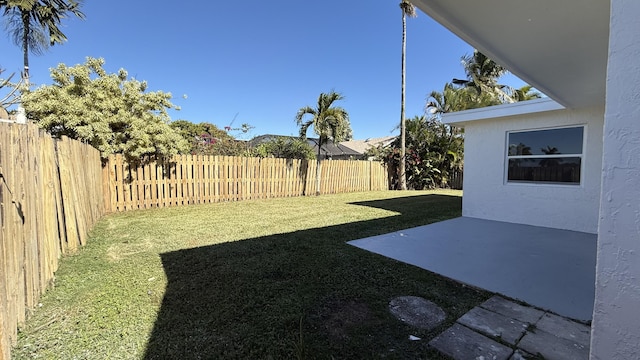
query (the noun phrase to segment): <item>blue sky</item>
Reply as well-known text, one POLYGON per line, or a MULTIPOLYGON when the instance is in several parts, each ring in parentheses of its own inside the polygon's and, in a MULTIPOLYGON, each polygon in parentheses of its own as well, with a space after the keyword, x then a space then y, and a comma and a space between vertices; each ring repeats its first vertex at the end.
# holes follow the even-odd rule
MULTIPOLYGON (((147 81, 149 90, 171 92, 180 111, 170 113, 173 120, 184 119, 195 123, 210 122, 222 128, 233 123, 233 128, 245 123, 255 126, 250 133, 238 136, 243 139, 264 134, 298 135, 294 119, 297 109, 307 105, 314 106, 320 93, 335 90, 343 94, 346 100, 336 103, 349 111, 354 138, 361 139, 397 134, 400 114, 401 14, 397 0, 346 0, 305 1, 281 0, 270 2, 254 0, 237 1, 186 1, 179 4, 167 1, 86 0, 83 9, 87 20, 66 19, 63 30, 70 40, 61 46, 55 46, 42 56, 30 56, 32 83, 51 84, 48 70, 60 63, 71 65, 83 63, 87 56, 105 58, 108 73, 125 68, 131 77, 147 81)), ((426 97, 433 90, 441 91, 445 82, 464 77, 460 57, 473 52, 472 48, 419 10, 418 17, 408 19, 406 106, 407 117, 423 114, 426 97)), ((0 39, 0 67, 7 70, 3 75, 21 70, 22 55, 18 47, 12 44, 5 33, 0 39)), ((502 79, 503 83, 521 87, 522 81, 510 75, 502 79)))

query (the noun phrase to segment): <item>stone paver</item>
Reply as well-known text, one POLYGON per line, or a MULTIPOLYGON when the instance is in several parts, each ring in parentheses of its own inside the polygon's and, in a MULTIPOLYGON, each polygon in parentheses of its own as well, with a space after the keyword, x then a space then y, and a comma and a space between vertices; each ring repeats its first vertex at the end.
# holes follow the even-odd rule
POLYGON ((509 359, 510 360, 530 360, 533 358, 534 358, 532 354, 527 353, 520 349, 517 349, 514 353, 509 359))
POLYGON ((541 320, 536 323, 536 328, 559 337, 572 341, 585 346, 589 348, 590 342, 590 327, 584 324, 573 321, 570 320, 551 313, 546 313, 541 320))
POLYGON ((483 308, 503 315, 523 322, 531 324, 535 323, 544 315, 543 311, 530 307, 520 305, 512 301, 507 300, 499 296, 494 296, 480 305, 483 308))
POLYGON ((567 339, 561 338, 538 329, 532 332, 528 332, 518 344, 518 347, 532 354, 541 354, 545 360, 583 360, 589 358, 589 347, 567 339))
POLYGON ((523 336, 529 324, 510 318, 500 314, 489 311, 479 307, 476 307, 461 317, 457 322, 479 332, 492 337, 497 338, 514 346, 523 336))
POLYGON ((431 341, 429 345, 456 359, 494 359, 501 359, 504 355, 510 360, 521 360, 540 357, 546 360, 588 360, 589 354, 590 328, 584 324, 530 307, 521 305, 498 296, 494 296, 483 304, 474 308, 458 319, 456 324, 431 341), (501 348, 496 345, 509 349, 508 353, 501 348), (496 341, 490 340, 492 336, 496 341))
POLYGON ((514 350, 493 340, 492 340, 470 329, 459 324, 455 324, 438 336, 430 341, 428 345, 447 355, 456 360, 480 359, 503 360, 508 360, 514 350))
MULTIPOLYGON (((522 360, 534 358, 542 358, 546 360, 585 360, 589 359, 590 330, 589 326, 557 315, 519 304, 496 295, 482 304, 474 308, 459 318, 455 324, 429 342, 429 346, 457 360, 477 359, 494 360, 522 360)), ((393 299, 389 305, 390 311, 400 320, 416 327, 432 329, 442 322, 446 317, 443 311, 430 301, 419 297, 406 296, 393 299)))
POLYGON ((430 330, 441 324, 445 320, 446 315, 442 309, 432 302, 420 297, 412 296, 403 296, 392 299, 389 304, 389 310, 398 319, 408 324, 423 329, 430 330))

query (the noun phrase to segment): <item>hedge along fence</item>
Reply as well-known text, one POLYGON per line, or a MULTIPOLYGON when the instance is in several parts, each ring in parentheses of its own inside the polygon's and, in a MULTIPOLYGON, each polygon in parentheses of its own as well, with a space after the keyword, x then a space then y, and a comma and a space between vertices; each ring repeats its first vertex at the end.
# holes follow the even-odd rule
POLYGON ((34 124, 22 124, 0 123, 0 330, 0 360, 8 360, 10 356, 10 347, 17 340, 17 327, 26 320, 27 315, 36 305, 40 296, 52 282, 61 255, 71 253, 86 242, 87 233, 93 225, 104 213, 102 170, 99 152, 90 146, 67 138, 56 140, 43 132, 34 124))
MULTIPOLYGON (((187 155, 177 156, 163 160, 149 160, 136 164, 127 162, 122 155, 111 155, 104 168, 105 189, 104 194, 107 211, 121 211, 150 208, 254 199, 314 195, 316 187, 316 160, 309 160, 187 155)), ((325 160, 321 162, 321 194, 329 194, 360 191, 388 190, 387 171, 382 163, 367 161, 325 160)))

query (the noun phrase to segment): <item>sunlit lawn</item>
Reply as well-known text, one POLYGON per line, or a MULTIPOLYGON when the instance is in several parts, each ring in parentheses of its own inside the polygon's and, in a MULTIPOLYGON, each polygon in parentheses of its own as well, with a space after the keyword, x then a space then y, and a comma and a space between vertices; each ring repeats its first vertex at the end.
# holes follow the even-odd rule
POLYGON ((18 344, 12 352, 15 359, 190 359, 387 358, 439 358, 438 354, 427 348, 427 342, 468 310, 488 298, 489 294, 472 289, 428 272, 348 245, 347 241, 440 221, 460 215, 462 193, 453 191, 423 192, 394 192, 390 191, 228 203, 130 212, 110 215, 101 220, 92 232, 88 245, 77 255, 64 259, 56 277, 56 286, 43 297, 42 303, 21 331, 18 344), (442 306, 448 316, 445 324, 432 331, 415 329, 395 319, 388 311, 388 301, 400 295, 422 296, 442 306), (409 341, 409 335, 420 337, 422 341, 409 341))

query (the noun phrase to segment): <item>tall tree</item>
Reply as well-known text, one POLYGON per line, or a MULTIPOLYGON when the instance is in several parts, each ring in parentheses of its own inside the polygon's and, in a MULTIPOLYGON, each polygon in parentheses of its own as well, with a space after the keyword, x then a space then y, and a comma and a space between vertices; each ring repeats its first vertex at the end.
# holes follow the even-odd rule
POLYGON ((405 112, 405 88, 406 66, 406 17, 416 17, 417 13, 414 5, 409 0, 402 0, 399 5, 402 13, 402 44, 401 77, 401 104, 400 127, 401 136, 400 137, 401 147, 399 175, 400 177, 400 186, 401 190, 407 190, 406 175, 406 135, 405 112))
POLYGON ((67 39, 66 35, 61 31, 60 26, 63 20, 71 14, 83 20, 85 16, 80 10, 81 0, 0 0, 0 9, 7 18, 6 27, 14 43, 22 48, 24 68, 22 75, 23 81, 27 87, 29 82, 29 52, 39 56, 50 46, 64 43, 67 39))
POLYGON ((349 117, 347 111, 341 107, 333 106, 333 102, 345 99, 342 95, 334 91, 327 93, 321 93, 318 98, 317 106, 315 108, 308 106, 303 107, 299 109, 296 115, 296 122, 300 128, 300 137, 305 140, 308 128, 313 127, 315 134, 319 136, 318 145, 318 151, 316 171, 316 195, 320 195, 320 154, 320 148, 330 140, 335 143, 349 139, 351 132, 349 117), (308 118, 305 122, 305 117, 308 118))

